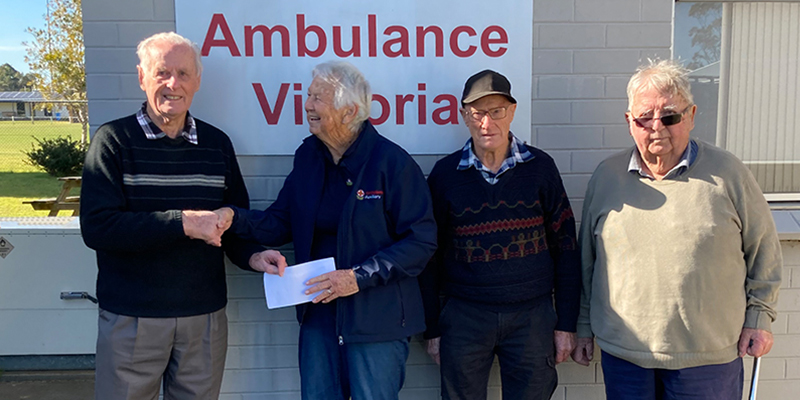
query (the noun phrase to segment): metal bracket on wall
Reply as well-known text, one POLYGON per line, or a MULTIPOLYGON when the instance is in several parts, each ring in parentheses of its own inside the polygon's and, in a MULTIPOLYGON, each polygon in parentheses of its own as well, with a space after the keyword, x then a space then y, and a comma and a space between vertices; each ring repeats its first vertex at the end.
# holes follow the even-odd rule
POLYGON ((88 294, 89 293, 84 291, 82 292, 77 292, 73 291, 71 292, 60 292, 60 299, 65 300, 75 300, 86 299, 90 301, 96 305, 99 301, 94 297, 88 294))

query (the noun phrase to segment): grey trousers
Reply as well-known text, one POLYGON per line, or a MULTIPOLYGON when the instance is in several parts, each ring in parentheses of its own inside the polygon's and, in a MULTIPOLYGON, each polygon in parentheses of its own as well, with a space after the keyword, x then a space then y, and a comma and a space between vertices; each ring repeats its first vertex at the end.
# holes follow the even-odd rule
POLYGON ((227 318, 224 308, 212 313, 189 317, 169 318, 143 318, 120 315, 104 310, 99 310, 96 367, 95 400, 158 400, 160 386, 163 380, 164 400, 216 400, 219 396, 227 349, 227 318))

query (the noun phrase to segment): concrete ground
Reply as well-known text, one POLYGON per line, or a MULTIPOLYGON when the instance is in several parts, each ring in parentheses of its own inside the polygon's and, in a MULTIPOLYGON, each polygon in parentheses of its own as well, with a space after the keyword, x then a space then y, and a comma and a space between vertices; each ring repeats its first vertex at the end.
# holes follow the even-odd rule
POLYGON ((0 374, 0 399, 5 400, 90 400, 94 398, 94 371, 27 371, 23 372, 7 372, 0 374))

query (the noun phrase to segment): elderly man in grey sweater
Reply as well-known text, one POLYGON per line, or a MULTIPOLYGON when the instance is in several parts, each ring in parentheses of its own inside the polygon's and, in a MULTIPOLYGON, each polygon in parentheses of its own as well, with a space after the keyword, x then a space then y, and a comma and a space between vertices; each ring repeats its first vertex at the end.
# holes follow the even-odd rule
POLYGON ((582 249, 583 287, 575 360, 587 366, 593 355, 593 334, 600 348, 608 399, 741 399, 743 384, 743 355, 758 357, 768 352, 772 345, 771 324, 774 320, 782 266, 781 249, 769 207, 754 178, 744 164, 726 151, 690 138, 696 111, 685 70, 673 61, 663 61, 640 68, 628 84, 629 108, 626 117, 635 146, 602 162, 592 176, 585 196, 580 237, 582 249))

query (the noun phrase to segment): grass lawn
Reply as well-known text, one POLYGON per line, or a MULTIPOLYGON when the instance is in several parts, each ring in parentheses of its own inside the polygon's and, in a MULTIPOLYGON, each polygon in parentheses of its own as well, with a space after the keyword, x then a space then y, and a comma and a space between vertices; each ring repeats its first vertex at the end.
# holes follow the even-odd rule
MULTIPOLYGON (((0 216, 5 217, 38 216, 47 216, 49 211, 36 211, 28 204, 21 203, 26 200, 33 200, 43 198, 55 198, 60 192, 63 183, 43 172, 0 172, 0 216)), ((68 216, 72 213, 68 211, 63 211, 58 215, 63 216, 68 216)), ((79 195, 79 190, 74 189, 70 195, 79 195)))
POLYGON ((34 137, 41 139, 63 136, 69 136, 74 140, 79 140, 81 133, 81 125, 77 123, 41 121, 32 122, 28 121, 0 121, 0 172, 41 172, 38 168, 25 164, 26 155, 22 151, 29 151, 36 142, 34 137))
MULTIPOLYGON (((22 201, 56 197, 60 192, 62 183, 55 178, 50 176, 38 168, 24 163, 26 157, 22 150, 30 150, 35 142, 33 136, 39 139, 52 138, 60 136, 70 136, 75 140, 79 140, 81 132, 81 124, 62 122, 38 121, 32 123, 28 121, 0 121, 0 216, 5 217, 32 216, 47 216, 48 211, 36 211, 28 204, 23 204, 22 201)), ((62 211, 59 215, 64 216, 71 215, 69 211, 62 211)), ((70 195, 78 195, 80 190, 74 190, 70 195)))

